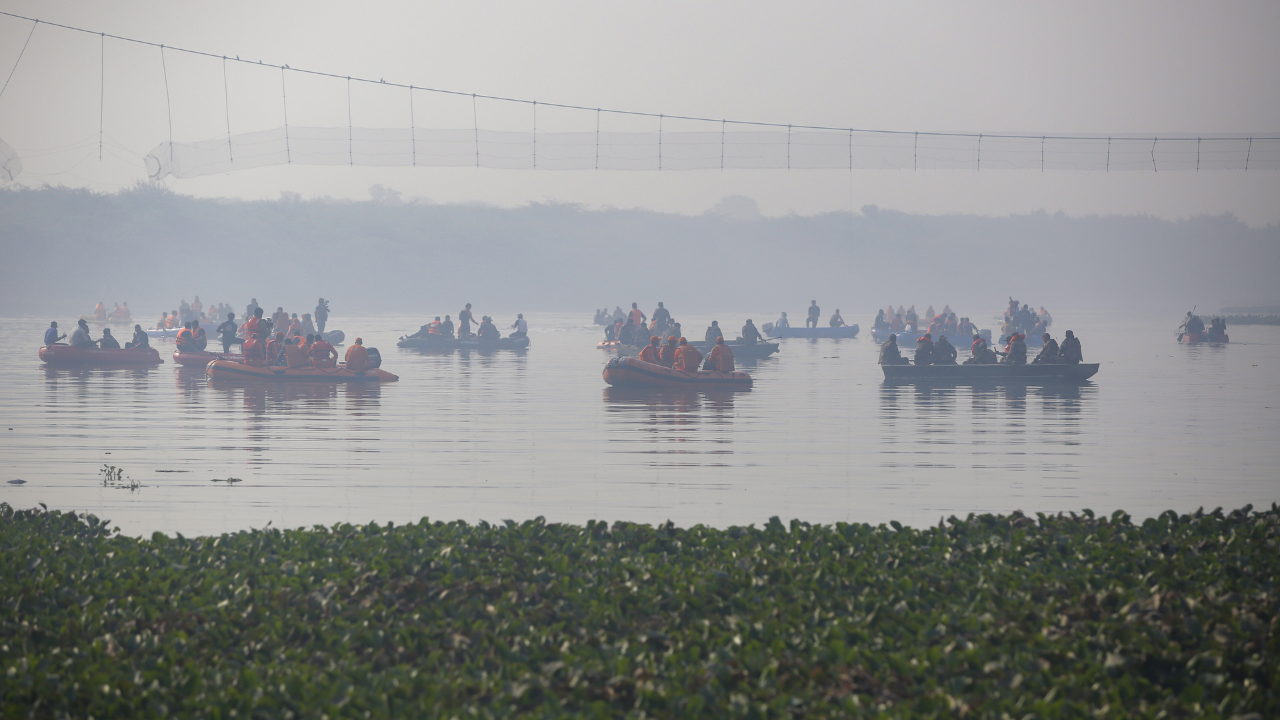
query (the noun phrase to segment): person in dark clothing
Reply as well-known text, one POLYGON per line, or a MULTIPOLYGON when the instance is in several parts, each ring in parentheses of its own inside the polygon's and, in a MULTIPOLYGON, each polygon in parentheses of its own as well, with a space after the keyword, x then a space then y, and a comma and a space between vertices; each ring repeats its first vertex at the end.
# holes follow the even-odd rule
POLYGON ((444 320, 440 326, 441 335, 446 338, 450 339, 454 339, 454 324, 449 315, 446 315, 444 320))
POLYGON ((112 334, 110 328, 103 328, 103 337, 98 342, 98 346, 102 349, 121 349, 119 342, 115 338, 112 334))
POLYGON ((940 335, 933 352, 934 358, 934 364, 941 365, 956 365, 957 350, 947 339, 945 335, 940 335))
POLYGON ((489 316, 484 316, 478 329, 477 338, 483 341, 496 341, 501 337, 499 332, 489 316))
POLYGON ((749 344, 754 344, 764 339, 754 324, 751 319, 747 319, 746 323, 743 327, 741 332, 744 343, 749 344))
POLYGON ((216 330, 219 334, 224 349, 224 353, 230 353, 231 345, 237 342, 236 335, 238 328, 234 321, 234 313, 227 313, 227 320, 220 324, 216 330))
POLYGON ((59 335, 56 321, 52 321, 49 328, 45 330, 44 341, 44 345, 52 345, 67 337, 65 333, 59 335))
POLYGON ((1205 327, 1202 319, 1194 315, 1189 311, 1184 323, 1184 329, 1187 334, 1199 334, 1204 332, 1205 327))
POLYGON ((145 331, 136 323, 132 340, 126 343, 125 349, 145 349, 149 348, 149 338, 145 331))
POLYGON ((817 328, 820 318, 821 311, 815 300, 811 300, 811 305, 808 309, 808 315, 806 319, 806 328, 810 327, 817 328))
POLYGON ((320 298, 314 313, 315 322, 318 334, 323 334, 329 314, 329 304, 324 298, 320 298))
POLYGON ((717 338, 721 338, 724 334, 717 321, 713 320, 710 325, 705 334, 705 342, 714 345, 717 338))
POLYGON ((669 311, 665 308, 663 303, 659 302, 657 307, 654 311, 651 319, 657 323, 657 327, 664 327, 670 324, 671 318, 669 311))
POLYGON ((908 359, 902 356, 898 347, 896 335, 890 335, 888 339, 882 344, 880 352, 879 364, 884 365, 892 365, 909 364, 908 359))
POLYGON ((1080 341, 1074 335, 1073 331, 1067 330, 1059 349, 1059 357, 1062 362, 1068 364, 1077 364, 1083 362, 1080 341))
POLYGON ((625 324, 617 336, 618 341, 625 345, 630 345, 634 344, 634 334, 638 326, 631 324, 625 324))
POLYGON ((929 365, 934 364, 934 345, 930 333, 926 333, 925 335, 918 339, 917 346, 914 357, 914 364, 918 365, 929 365))
POLYGON ((1033 364, 1049 364, 1058 362, 1060 350, 1057 342, 1051 338, 1050 334, 1046 332, 1042 334, 1043 344, 1042 350, 1032 361, 1033 364))
POLYGON ((1010 339, 1006 352, 1001 354, 1005 356, 1003 362, 1005 364, 1021 365, 1027 363, 1027 351, 1024 336, 1019 333, 1014 333, 1010 339))

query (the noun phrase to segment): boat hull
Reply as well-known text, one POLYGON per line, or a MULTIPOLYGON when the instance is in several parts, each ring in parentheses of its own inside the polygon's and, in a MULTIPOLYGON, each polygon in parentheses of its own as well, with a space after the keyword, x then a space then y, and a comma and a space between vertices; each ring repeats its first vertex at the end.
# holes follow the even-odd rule
POLYGON ((59 344, 40 347, 39 358, 49 365, 81 366, 123 366, 156 365, 164 363, 154 348, 134 349, 117 349, 79 348, 59 344))
MULTIPOLYGON (((726 345, 732 352, 736 361, 764 359, 780 351, 778 343, 761 342, 753 344, 745 344, 738 341, 726 341, 726 345)), ((637 357, 643 348, 619 344, 616 348, 620 357, 637 357)), ((705 356, 709 354, 713 345, 709 343, 688 343, 695 347, 705 356)))
MULTIPOLYGON (((870 336, 877 342, 885 342, 890 335, 896 335, 900 346, 907 347, 915 344, 918 338, 923 336, 926 331, 915 331, 909 332, 905 331, 894 333, 888 330, 879 330, 873 329, 870 336)), ((971 343, 972 337, 953 332, 945 333, 940 333, 950 340, 963 338, 966 346, 971 343)), ((978 334, 991 344, 992 334, 991 330, 978 330, 978 334)))
POLYGON ((1213 338, 1207 333, 1189 333, 1183 332, 1178 335, 1178 340, 1180 343, 1195 344, 1229 344, 1229 335, 1224 334, 1219 338, 1213 338))
POLYGON ((376 383, 397 381, 399 377, 379 368, 357 372, 346 370, 345 365, 340 365, 336 368, 304 368, 260 367, 227 360, 212 360, 206 367, 206 374, 213 379, 223 381, 258 382, 349 383, 376 383))
POLYGON ((944 365, 881 365, 886 381, 942 380, 949 381, 1082 381, 1093 377, 1099 370, 1099 363, 1059 364, 1029 364, 1020 365, 996 364, 944 365))
POLYGON ((687 372, 645 362, 635 358, 618 358, 610 361, 603 372, 603 379, 611 386, 624 387, 715 389, 746 390, 752 388, 753 382, 749 373, 738 371, 727 373, 716 371, 705 371, 687 372))
POLYGON ((180 350, 175 350, 172 357, 173 361, 180 365, 188 367, 204 367, 214 360, 224 359, 239 363, 243 362, 243 355, 239 353, 221 353, 205 351, 189 352, 184 352, 180 350))
POLYGON ((491 350, 518 350, 527 348, 530 344, 529 337, 517 338, 502 338, 492 341, 482 341, 474 339, 464 340, 453 338, 427 336, 415 338, 403 337, 398 341, 397 346, 403 348, 425 349, 432 350, 468 349, 491 350))
POLYGON ((814 328, 796 327, 788 327, 780 328, 775 326, 769 329, 768 336, 778 338, 855 338, 861 328, 856 324, 839 327, 818 327, 814 328))

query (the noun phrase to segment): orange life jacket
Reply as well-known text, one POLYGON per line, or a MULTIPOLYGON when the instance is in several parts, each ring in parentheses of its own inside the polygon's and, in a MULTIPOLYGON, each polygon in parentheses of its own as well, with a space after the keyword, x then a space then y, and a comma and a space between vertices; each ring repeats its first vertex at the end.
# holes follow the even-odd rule
POLYGON ((433 321, 428 324, 428 333, 432 334, 441 335, 441 321, 433 321))
POLYGON ((654 364, 659 364, 659 350, 654 345, 650 344, 645 347, 641 352, 639 356, 639 360, 654 364))
POLYGON ((636 325, 640 325, 643 323, 644 313, 637 308, 633 308, 630 312, 630 323, 636 325))
POLYGON ((674 365, 674 369, 681 370, 688 372, 696 372, 699 368, 703 357, 700 351, 696 348, 690 345, 685 345, 680 347, 676 354, 676 360, 674 365))
POLYGON ((354 344, 348 348, 345 358, 347 369, 354 372, 365 370, 368 366, 368 352, 361 344, 354 344))
POLYGON ((715 369, 722 372, 733 372, 735 368, 733 355, 731 350, 725 344, 716 344, 710 351, 708 358, 715 369))
POLYGON ((658 363, 669 368, 673 366, 676 358, 677 346, 673 343, 668 343, 660 348, 658 355, 658 363))

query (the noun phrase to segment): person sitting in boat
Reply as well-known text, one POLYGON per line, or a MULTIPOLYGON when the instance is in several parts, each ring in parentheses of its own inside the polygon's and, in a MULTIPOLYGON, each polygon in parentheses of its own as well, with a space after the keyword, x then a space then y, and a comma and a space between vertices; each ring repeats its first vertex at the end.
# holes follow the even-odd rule
POLYGON ((997 354, 1004 355, 1003 364, 1022 365, 1027 363, 1027 350, 1025 342, 1025 336, 1020 333, 1015 332, 1010 337, 1005 352, 997 354))
POLYGON ((1061 362, 1068 364, 1077 364, 1083 362, 1080 340, 1075 337, 1073 331, 1067 330, 1059 349, 1059 357, 1061 362))
POLYGON ((442 337, 450 339, 454 339, 454 324, 449 315, 446 315, 440 327, 442 337))
MULTIPOLYGON (((346 369, 353 372, 357 372, 365 370, 369 367, 369 360, 368 351, 363 347, 362 338, 356 338, 352 346, 349 347, 345 357, 346 369)), ((483 339, 483 324, 481 327, 481 336, 483 339)))
POLYGON ((316 331, 310 313, 304 313, 301 318, 302 330, 302 335, 315 335, 316 331))
POLYGON ((774 325, 775 328, 789 328, 789 322, 787 318, 787 314, 785 311, 781 313, 781 316, 778 320, 774 325))
POLYGON ((110 320, 119 319, 124 317, 122 310, 119 303, 113 303, 113 308, 108 314, 107 318, 110 320))
POLYGON ((191 327, 194 324, 188 320, 178 332, 175 338, 175 342, 178 350, 182 352, 195 352, 197 349, 194 342, 194 333, 191 327))
POLYGON ((722 337, 723 333, 722 329, 718 326, 718 321, 713 320, 705 333, 705 342, 709 344, 715 344, 716 338, 722 337))
POLYGON ((701 364, 703 357, 702 353, 695 347, 688 344, 686 338, 681 337, 679 340, 679 346, 676 352, 673 369, 693 373, 697 371, 701 364))
POLYGON ((741 331, 742 339, 745 344, 755 344, 764 339, 751 319, 747 319, 741 331))
POLYGON ((1043 320, 1046 327, 1052 324, 1052 318, 1044 306, 1040 306, 1039 311, 1039 316, 1041 320, 1043 320))
POLYGON ((840 313, 840 309, 836 309, 835 313, 831 317, 829 321, 829 325, 834 328, 847 326, 840 313))
POLYGON ((1043 321, 1043 320, 1037 317, 1034 321, 1032 329, 1032 333, 1039 337, 1047 333, 1047 327, 1043 321))
POLYGON ((661 364, 659 356, 661 350, 660 345, 661 339, 657 336, 652 336, 649 342, 639 354, 639 361, 655 364, 661 364))
POLYGON ((671 316, 668 310, 664 306, 663 302, 658 302, 658 306, 654 311, 652 317, 653 321, 663 326, 668 325, 671 320, 671 316))
POLYGON ((44 345, 48 346, 53 345, 66 338, 66 333, 59 335, 57 323, 56 321, 51 321, 50 326, 45 332, 44 339, 44 345))
POLYGON ((528 326, 526 321, 521 313, 518 313, 517 318, 511 327, 515 330, 509 337, 512 339, 519 339, 527 337, 527 330, 528 326))
POLYGON ((934 343, 930 333, 926 332, 922 337, 918 338, 914 356, 914 364, 919 366, 934 364, 934 343))
POLYGON ((975 334, 973 343, 971 347, 971 358, 965 361, 964 364, 998 364, 998 359, 994 351, 989 348, 985 339, 981 335, 975 334))
POLYGON ((1046 332, 1041 335, 1043 344, 1042 349, 1032 361, 1033 364, 1048 364, 1057 363, 1060 351, 1058 343, 1052 339, 1050 334, 1046 332))
POLYGON ((913 304, 906 312, 903 317, 904 317, 905 322, 914 328, 918 327, 919 318, 913 304))
POLYGON ((956 349, 948 340, 945 334, 940 334, 933 351, 933 364, 940 365, 955 365, 958 353, 956 349))
POLYGON ((102 349, 122 349, 118 341, 112 334, 110 328, 104 328, 102 338, 96 344, 102 349))
POLYGON ((259 307, 254 310, 252 314, 241 327, 241 333, 246 340, 252 337, 264 342, 265 349, 266 322, 262 319, 263 309, 259 307))
POLYGON ((668 333, 677 337, 680 337, 682 334, 682 330, 680 322, 673 322, 668 329, 668 333))
POLYGON ((976 334, 977 330, 970 321, 968 317, 962 317, 956 327, 954 332, 967 336, 976 334))
POLYGON ((495 341, 501 338, 500 333, 492 322, 492 318, 488 316, 484 316, 480 325, 477 336, 480 341, 495 341))
POLYGON ((669 368, 674 366, 678 348, 678 338, 673 335, 667 337, 667 343, 659 351, 659 364, 669 368))
POLYGON ((630 324, 624 324, 618 332, 616 337, 619 342, 625 345, 630 345, 634 344, 634 338, 637 326, 630 324))
POLYGON ((94 318, 98 321, 106 321, 107 315, 104 301, 99 301, 96 305, 94 311, 94 318))
POLYGON ((242 346, 243 360, 245 364, 257 367, 262 367, 266 366, 265 344, 254 333, 246 336, 242 346))
POLYGON ((808 313, 806 319, 806 328, 812 327, 817 329, 820 317, 820 309, 815 300, 811 300, 811 305, 808 309, 808 313))
POLYGON ((904 332, 906 325, 902 313, 896 313, 890 325, 892 333, 904 332))
POLYGON ((873 329, 877 331, 883 331, 889 329, 890 325, 886 319, 886 316, 884 310, 879 310, 876 318, 873 323, 873 329))
POLYGON ((206 331, 198 322, 193 321, 191 324, 194 344, 197 350, 202 352, 206 350, 208 343, 206 331))
POLYGON ((300 337, 305 335, 304 328, 297 314, 298 313, 293 313, 289 321, 287 330, 285 331, 287 337, 300 337))
POLYGON ((290 337, 285 339, 284 352, 287 367, 291 369, 302 369, 310 367, 309 359, 303 350, 301 344, 302 338, 296 337, 290 337))
POLYGON ((309 353, 313 366, 317 368, 335 368, 338 355, 336 349, 327 341, 321 335, 317 335, 309 350, 309 353))
POLYGON ((898 347, 896 335, 891 334, 888 338, 882 345, 880 351, 879 364, 884 365, 892 365, 909 364, 908 359, 902 356, 898 347))
POLYGON ((134 333, 131 341, 126 342, 125 349, 149 349, 149 337, 139 324, 135 324, 134 333))
POLYGON ((234 322, 234 313, 229 312, 225 315, 227 319, 216 328, 216 332, 220 333, 220 339, 223 345, 224 353, 230 353, 231 345, 237 342, 236 333, 238 328, 234 322))
POLYGON ((731 373, 735 370, 734 357, 731 349, 726 345, 723 337, 717 337, 715 343, 707 357, 706 364, 706 369, 727 373, 731 373))
POLYGON ((163 311, 159 319, 155 324, 155 330, 161 330, 166 329, 168 316, 163 311))
POLYGON ((617 324, 613 323, 605 326, 604 335, 605 333, 605 342, 613 342, 617 340, 616 333, 617 324))
POLYGON ((1203 333, 1205 328, 1203 320, 1189 311, 1183 325, 1185 332, 1193 335, 1203 333))
MULTIPOLYGON (((955 313, 951 313, 946 316, 946 319, 943 325, 943 333, 953 334, 959 332, 959 322, 955 313)), ((966 337, 969 333, 965 333, 966 337)))
POLYGON ((284 356, 284 332, 276 332, 273 338, 267 343, 265 351, 268 364, 274 366, 281 366, 286 364, 286 360, 284 356))
POLYGON ((1227 337, 1226 328, 1226 323, 1225 318, 1212 318, 1208 332, 1209 340, 1213 342, 1222 342, 1227 337))

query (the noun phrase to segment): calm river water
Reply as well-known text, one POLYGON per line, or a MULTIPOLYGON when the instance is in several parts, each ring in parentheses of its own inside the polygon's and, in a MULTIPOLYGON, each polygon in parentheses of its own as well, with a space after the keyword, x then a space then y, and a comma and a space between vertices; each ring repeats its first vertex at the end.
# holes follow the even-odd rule
MULTIPOLYGON (((581 316, 528 313, 532 346, 527 352, 429 354, 396 348, 395 339, 425 320, 406 317, 334 317, 330 324, 383 351, 383 367, 402 379, 379 387, 213 386, 200 370, 173 365, 171 342, 153 341, 167 363, 147 370, 64 370, 41 366, 36 351, 47 319, 0 319, 1 502, 95 513, 134 535, 158 530, 193 535, 244 529, 374 521, 546 519, 575 522, 598 519, 723 526, 783 520, 936 523, 942 516, 991 511, 1126 510, 1139 518, 1171 509, 1259 506, 1280 500, 1280 327, 1232 327, 1229 347, 1183 346, 1174 341, 1177 312, 1160 322, 1121 324, 1098 315, 1057 316, 1055 337, 1072 328, 1082 338, 1085 360, 1103 362, 1100 374, 1087 384, 1062 387, 886 387, 863 319, 864 336, 851 340, 785 340, 778 355, 745 368, 757 378, 754 391, 730 394, 618 392, 605 387, 600 374, 609 355, 594 348, 601 332, 581 316), (121 467, 140 489, 105 488, 99 470, 105 464, 121 467), (211 481, 239 477, 238 485, 211 481)), ((701 335, 710 318, 682 317, 687 336, 701 335)), ((725 327, 739 327, 745 317, 720 316, 725 327)))

